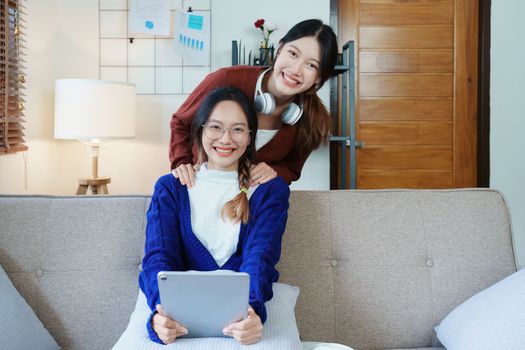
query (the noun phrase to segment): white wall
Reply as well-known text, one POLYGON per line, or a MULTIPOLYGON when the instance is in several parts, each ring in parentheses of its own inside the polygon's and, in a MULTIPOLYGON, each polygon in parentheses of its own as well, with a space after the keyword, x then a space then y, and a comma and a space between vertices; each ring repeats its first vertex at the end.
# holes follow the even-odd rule
MULTIPOLYGON (((71 181, 68 192, 62 192, 61 187, 68 183, 67 177, 72 175, 66 165, 74 163, 61 155, 71 149, 62 147, 53 140, 53 116, 54 80, 72 74, 78 77, 94 77, 98 71, 95 56, 98 51, 98 44, 92 37, 93 28, 98 28, 96 7, 81 1, 77 3, 53 0, 45 1, 32 0, 27 2, 26 70, 27 76, 25 114, 26 139, 29 150, 25 155, 20 153, 6 156, 0 156, 0 166, 3 177, 0 186, 0 193, 72 193, 75 189, 75 180, 71 181), (80 27, 77 23, 84 23, 80 27)), ((89 169, 87 162, 85 168, 89 169)), ((77 152, 77 157, 82 154, 77 152)))
POLYGON ((525 98, 525 67, 524 63, 525 51, 523 16, 525 12, 525 3, 521 0, 492 0, 491 31, 491 85, 490 98, 491 102, 490 167, 490 183, 491 187, 501 190, 507 199, 510 206, 513 225, 515 245, 519 264, 521 268, 525 267, 525 136, 525 109, 523 105, 525 98))
MULTIPOLYGON (((10 155, 0 156, 0 193, 63 194, 74 194, 78 185, 78 178, 92 174, 89 148, 75 141, 59 141, 53 139, 54 97, 54 81, 61 78, 98 78, 98 0, 27 0, 27 46, 26 139, 29 150, 25 155, 21 153, 10 155)), ((99 163, 99 175, 113 178, 109 188, 111 194, 151 193, 154 181, 169 170, 168 156, 169 126, 171 115, 184 100, 186 96, 137 96, 137 130, 135 139, 115 143, 102 148, 99 163)), ((257 43, 261 35, 252 25, 257 18, 271 19, 282 28, 271 35, 277 40, 293 23, 312 16, 329 22, 329 0, 305 0, 299 8, 294 0, 268 1, 261 7, 260 2, 253 0, 209 0, 212 8, 212 68, 231 65, 231 39, 240 39, 257 43)), ((294 188, 329 188, 328 151, 326 147, 311 156, 305 167, 302 179, 294 188)), ((322 92, 324 100, 328 102, 328 89, 322 92)), ((193 0, 191 4, 200 2, 193 0)))

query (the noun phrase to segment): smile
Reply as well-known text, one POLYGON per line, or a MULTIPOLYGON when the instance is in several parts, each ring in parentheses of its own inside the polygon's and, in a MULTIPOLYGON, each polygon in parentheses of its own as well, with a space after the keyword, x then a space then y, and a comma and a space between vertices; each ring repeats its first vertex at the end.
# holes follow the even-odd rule
POLYGON ((285 82, 289 85, 293 87, 294 87, 300 84, 300 82, 296 80, 291 78, 284 73, 281 74, 285 82))
POLYGON ((231 153, 236 150, 233 148, 225 148, 213 147, 214 150, 221 156, 227 156, 231 154, 231 153))

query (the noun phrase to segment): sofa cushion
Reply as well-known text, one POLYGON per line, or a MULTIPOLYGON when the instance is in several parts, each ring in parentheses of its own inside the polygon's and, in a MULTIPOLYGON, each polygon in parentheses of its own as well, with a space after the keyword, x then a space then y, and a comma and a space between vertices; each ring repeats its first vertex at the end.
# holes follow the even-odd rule
POLYGON ((0 349, 8 350, 13 349, 32 349, 51 350, 60 349, 56 342, 43 325, 26 301, 18 292, 0 265, 0 349))
POLYGON ((450 312, 436 328, 437 336, 441 343, 449 350, 459 350, 463 349, 480 350, 502 349, 511 350, 518 350, 523 349, 525 342, 525 269, 522 269, 470 298, 450 312))
MULTIPOLYGON (((263 338, 260 342, 250 345, 250 350, 301 350, 302 348, 296 323, 294 311, 299 289, 285 284, 275 283, 273 287, 274 297, 266 304, 268 315, 267 321, 264 326, 263 338)), ((229 350, 236 350, 245 348, 230 337, 218 338, 182 338, 167 346, 156 343, 149 340, 146 328, 146 323, 150 313, 144 294, 140 290, 134 312, 131 316, 128 326, 112 350, 162 350, 175 349, 196 350, 212 350, 216 349, 229 350)))

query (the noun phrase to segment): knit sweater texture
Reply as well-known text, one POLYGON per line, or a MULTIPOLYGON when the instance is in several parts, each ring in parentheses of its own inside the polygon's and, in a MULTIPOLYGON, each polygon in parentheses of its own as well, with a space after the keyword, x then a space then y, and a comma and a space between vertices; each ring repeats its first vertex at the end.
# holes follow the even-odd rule
MULTIPOLYGON (((257 79, 263 68, 254 66, 236 66, 223 68, 211 73, 197 86, 180 107, 173 115, 170 126, 171 130, 169 157, 172 169, 181 164, 194 164, 197 160, 196 147, 192 149, 190 140, 191 124, 201 103, 210 92, 218 87, 233 86, 238 88, 250 99, 254 97, 257 79)), ((303 166, 311 152, 300 153, 295 145, 299 126, 283 124, 275 136, 256 153, 258 162, 264 162, 273 168, 288 184, 299 179, 303 166)))
POLYGON ((278 280, 279 274, 275 267, 280 258, 282 237, 286 224, 290 189, 280 176, 259 186, 250 198, 250 217, 248 222, 240 226, 239 238, 236 251, 222 266, 218 265, 212 255, 192 231, 190 205, 187 187, 183 185, 170 173, 157 180, 147 216, 145 252, 142 264, 142 271, 139 276, 139 284, 147 299, 152 312, 146 324, 151 341, 162 343, 151 326, 151 319, 155 313, 156 304, 161 304, 158 290, 157 275, 159 271, 185 271, 189 270, 210 271, 219 269, 246 272, 250 275, 250 288, 249 303, 264 323, 266 319, 266 311, 264 303, 273 297, 272 284, 278 280))

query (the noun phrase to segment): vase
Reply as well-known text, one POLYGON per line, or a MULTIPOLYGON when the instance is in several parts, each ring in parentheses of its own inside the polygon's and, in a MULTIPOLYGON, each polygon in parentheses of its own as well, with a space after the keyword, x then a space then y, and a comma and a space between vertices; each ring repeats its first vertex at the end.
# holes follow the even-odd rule
POLYGON ((273 64, 274 56, 274 48, 273 46, 271 47, 260 47, 259 50, 259 65, 264 66, 269 66, 273 64))

